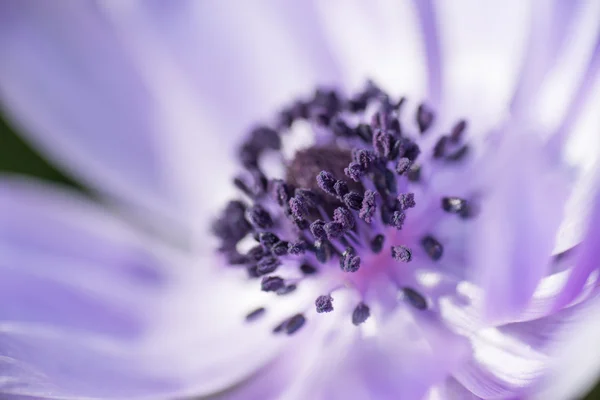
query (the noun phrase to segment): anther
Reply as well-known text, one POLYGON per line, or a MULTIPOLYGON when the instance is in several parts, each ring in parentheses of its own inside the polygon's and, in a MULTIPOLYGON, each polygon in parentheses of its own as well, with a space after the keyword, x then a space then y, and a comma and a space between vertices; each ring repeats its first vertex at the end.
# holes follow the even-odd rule
POLYGON ((267 292, 274 292, 279 290, 285 286, 284 280, 282 278, 275 276, 268 276, 263 278, 261 282, 261 290, 267 292))
POLYGON ((355 250, 351 247, 347 247, 340 258, 340 268, 345 272, 356 272, 360 268, 360 264, 361 260, 359 256, 355 256, 355 250))
POLYGON ((319 262, 324 263, 325 263, 330 259, 332 250, 331 249, 331 248, 327 242, 323 240, 316 240, 314 246, 315 252, 315 256, 319 262))
POLYGON ((344 171, 345 175, 351 179, 356 182, 359 182, 362 176, 364 176, 366 172, 362 165, 361 165, 353 160, 344 171))
POLYGON ((393 143, 393 137, 389 134, 385 132, 380 130, 376 130, 373 136, 373 147, 377 155, 382 158, 388 158, 392 149, 393 143))
POLYGON ((371 222, 376 210, 376 203, 375 201, 377 193, 371 190, 366 190, 360 210, 359 217, 368 223, 372 223, 371 222))
POLYGON ((368 170, 376 158, 376 155, 372 152, 368 150, 362 149, 353 152, 353 157, 354 161, 362 166, 364 170, 368 170))
POLYGON ((248 321, 253 321, 257 319, 263 315, 266 311, 267 310, 263 307, 260 307, 256 309, 247 314, 245 318, 247 322, 248 321))
POLYGON ((271 193, 274 200, 282 207, 286 205, 291 197, 291 189, 288 184, 286 184, 283 180, 277 179, 271 181, 271 193))
POLYGON ((412 164, 412 162, 407 158, 404 157, 399 159, 397 163, 395 169, 398 175, 404 175, 410 168, 412 164))
POLYGON ((448 137, 444 135, 439 138, 434 147, 433 152, 433 157, 437 159, 441 158, 445 155, 448 139, 448 137))
POLYGON ((308 205, 306 201, 302 197, 298 196, 293 196, 289 201, 289 206, 293 217, 297 220, 303 220, 308 214, 308 205))
POLYGON ((445 160, 453 162, 459 161, 463 159, 469 152, 469 147, 466 143, 453 153, 446 156, 445 160))
POLYGON ((250 137, 250 142, 255 148, 270 149, 277 150, 281 148, 281 140, 277 131, 267 127, 262 126, 256 128, 251 132, 250 137))
POLYGON ((291 285, 287 285, 281 288, 276 291, 276 294, 282 296, 289 294, 293 292, 297 289, 297 286, 294 284, 289 284, 291 285))
POLYGON ((396 261, 403 262, 410 262, 412 259, 412 253, 410 249, 404 246, 392 246, 391 249, 392 258, 396 261))
POLYGON ((349 208, 355 210, 360 210, 362 206, 363 198, 359 193, 352 191, 343 196, 344 204, 349 208))
POLYGON ((355 221, 354 217, 350 211, 346 208, 342 207, 339 207, 334 210, 333 217, 334 221, 342 225, 342 228, 346 231, 352 229, 355 225, 355 221))
POLYGON ((407 210, 407 209, 415 207, 416 203, 414 197, 414 193, 403 193, 398 196, 397 199, 399 202, 400 208, 403 210, 407 210))
POLYGON ((305 263, 300 266, 300 268, 301 272, 306 275, 312 275, 318 272, 318 270, 313 266, 309 264, 305 263))
POLYGON ((336 196, 336 192, 334 186, 337 180, 335 178, 332 174, 326 171, 322 171, 316 176, 318 186, 325 192, 333 196, 336 196))
POLYGON ((344 197, 349 191, 348 186, 343 180, 338 180, 334 185, 334 189, 337 195, 340 199, 344 197))
POLYGON ((402 147, 403 145, 404 152, 402 156, 409 159, 409 160, 414 162, 418 156, 419 156, 421 151, 418 145, 414 142, 409 139, 405 138, 401 139, 403 140, 402 147))
POLYGON ((273 272, 282 264, 276 257, 270 256, 264 256, 257 264, 257 273, 262 276, 273 272))
POLYGON ((398 230, 401 230, 404 224, 406 218, 406 214, 404 212, 398 211, 394 211, 391 222, 394 227, 398 230))
POLYGON ((419 127, 420 132, 423 133, 432 125, 434 118, 434 113, 426 105, 422 104, 418 107, 416 119, 419 127))
POLYGON ((463 199, 456 197, 443 197, 441 203, 443 208, 446 212, 462 215, 460 216, 467 214, 468 205, 467 201, 463 199))
POLYGON ((258 235, 258 240, 261 244, 262 245, 267 248, 271 248, 275 243, 279 242, 280 239, 274 234, 270 232, 260 232, 258 235))
POLYGON ((372 141, 373 135, 371 127, 367 124, 359 124, 355 130, 356 135, 364 142, 370 144, 372 141))
POLYGON ((306 250, 307 246, 306 242, 302 240, 298 240, 300 241, 292 242, 288 243, 288 248, 287 250, 290 255, 297 255, 304 254, 306 250))
POLYGON ((310 226, 310 230, 312 234, 316 240, 322 240, 327 238, 327 233, 325 229, 325 222, 319 219, 316 219, 310 226))
POLYGON ((276 256, 283 256, 288 254, 288 247, 289 243, 286 241, 279 241, 272 246, 271 249, 272 254, 276 256))
POLYGON ((258 246, 253 246, 246 254, 247 259, 251 262, 257 262, 263 258, 268 252, 269 251, 265 250, 263 246, 257 245, 258 246))
POLYGON ((454 143, 456 143, 460 142, 463 136, 463 134, 466 128, 467 124, 465 120, 461 120, 454 126, 450 134, 450 141, 454 143))
POLYGON ((253 226, 260 229, 268 229, 272 227, 273 223, 272 219, 270 215, 262 206, 258 205, 254 205, 248 210, 246 214, 248 219, 253 226))
POLYGON ((402 289, 403 297, 414 307, 420 310, 424 310, 427 309, 427 302, 425 298, 415 290, 411 288, 406 287, 402 289))
POLYGON ((338 238, 343 235, 344 231, 344 229, 341 223, 335 222, 329 222, 324 225, 324 229, 326 233, 328 239, 332 240, 338 238))
POLYGON ((377 234, 371 241, 370 244, 371 251, 374 253, 378 253, 382 250, 385 239, 385 236, 381 234, 377 234))
POLYGON ((432 235, 428 235, 422 238, 421 243, 424 249, 431 259, 435 261, 439 260, 443 254, 443 247, 432 235))
POLYGON ((315 300, 315 304, 317 313, 327 313, 333 311, 333 298, 329 295, 321 295, 315 300))
POLYGON ((305 317, 301 314, 297 314, 292 317, 286 321, 284 327, 286 334, 291 335, 297 331, 304 325, 306 321, 305 317))
POLYGON ((416 182, 420 181, 421 175, 421 169, 420 165, 417 165, 413 164, 408 171, 406 175, 408 180, 412 182, 416 182))
POLYGON ((370 315, 370 311, 369 307, 365 304, 361 302, 357 305, 353 311, 352 316, 352 323, 356 326, 357 326, 363 323, 368 319, 370 315))

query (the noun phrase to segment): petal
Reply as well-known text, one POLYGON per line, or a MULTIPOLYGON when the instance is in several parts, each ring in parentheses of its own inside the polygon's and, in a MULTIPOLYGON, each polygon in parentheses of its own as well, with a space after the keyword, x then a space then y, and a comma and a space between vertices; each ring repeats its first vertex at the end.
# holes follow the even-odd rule
POLYGON ((484 313, 492 322, 517 317, 529 302, 539 282, 548 272, 550 255, 554 246, 556 233, 562 218, 567 193, 561 175, 553 171, 544 158, 537 138, 533 135, 522 133, 518 137, 515 131, 508 128, 498 148, 494 150, 497 156, 495 160, 488 158, 490 169, 484 175, 484 190, 480 215, 475 219, 469 246, 471 250, 469 263, 474 281, 480 285, 485 295, 484 313))
POLYGON ((174 200, 168 190, 167 183, 160 174, 160 155, 151 119, 147 117, 156 111, 125 50, 118 40, 110 24, 92 4, 73 1, 67 1, 55 6, 27 1, 3 1, 0 34, 2 63, 0 67, 0 94, 2 102, 28 138, 55 162, 77 177, 83 179, 94 188, 114 197, 154 210, 165 202, 174 200))
POLYGON ((172 387, 176 382, 154 375, 137 348, 138 341, 147 334, 153 323, 153 310, 158 306, 160 295, 167 282, 159 262, 130 231, 108 214, 71 195, 56 193, 29 183, 3 180, 0 185, 0 272, 2 276, 0 294, 0 349, 1 393, 62 398, 101 397, 125 397, 149 394, 172 387))
POLYGON ((600 236, 600 185, 597 185, 597 190, 590 215, 588 219, 588 228, 582 243, 576 250, 577 254, 575 264, 571 271, 567 282, 556 302, 555 309, 560 309, 573 301, 576 297, 580 295, 591 274, 600 268, 600 248, 598 248, 598 243, 600 236))
POLYGON ((317 6, 326 38, 333 53, 341 64, 344 81, 348 87, 356 88, 364 84, 365 80, 372 79, 394 95, 404 95, 420 98, 424 97, 427 84, 426 62, 417 11, 411 1, 380 1, 367 4, 359 1, 344 2, 337 1, 317 2, 317 6))

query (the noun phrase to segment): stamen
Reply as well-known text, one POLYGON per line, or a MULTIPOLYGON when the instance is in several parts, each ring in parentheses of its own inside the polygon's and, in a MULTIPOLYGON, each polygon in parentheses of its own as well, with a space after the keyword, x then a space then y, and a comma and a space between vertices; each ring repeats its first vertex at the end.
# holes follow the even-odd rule
POLYGON ((360 257, 355 255, 355 250, 351 247, 347 247, 340 258, 340 268, 345 272, 356 272, 360 267, 361 260, 360 257))
POLYGON ((329 295, 321 295, 315 300, 315 304, 317 313, 327 313, 333 311, 333 298, 329 295))
POLYGON ((441 158, 445 155, 448 138, 447 136, 441 136, 436 143, 434 147, 433 153, 433 157, 437 159, 441 158))
POLYGON ((385 239, 385 236, 381 234, 377 234, 371 241, 370 244, 371 251, 374 253, 378 253, 382 250, 385 239))
POLYGON ((359 124, 355 130, 355 133, 366 143, 371 143, 372 141, 373 135, 371 127, 367 124, 359 124))
POLYGON ((270 256, 265 256, 258 262, 257 267, 257 273, 262 276, 273 272, 282 264, 276 257, 270 256))
POLYGON ((392 246, 391 249, 392 258, 397 261, 402 262, 410 262, 412 258, 412 253, 410 249, 404 246, 392 246))
POLYGON ((359 303, 355 308, 352 314, 352 323, 356 326, 357 326, 363 323, 368 319, 370 315, 370 311, 369 307, 365 304, 363 303, 359 303))
POLYGON ((305 241, 301 240, 296 242, 288 244, 288 253, 291 255, 297 255, 304 254, 307 248, 307 244, 305 241))
POLYGON ((371 190, 367 190, 363 199, 361 209, 360 207, 359 217, 368 223, 371 223, 376 210, 376 205, 375 201, 377 193, 371 190))
POLYGON ((427 302, 425 298, 420 294, 416 291, 410 288, 406 287, 402 289, 403 297, 414 307, 420 310, 424 310, 427 309, 427 302))
POLYGON ((266 311, 267 310, 263 307, 260 307, 256 309, 247 314, 245 318, 247 322, 248 321, 253 321, 257 319, 263 315, 266 311))
POLYGON ((401 230, 403 226, 405 221, 406 215, 404 212, 399 211, 395 211, 393 214, 391 222, 394 227, 398 230, 401 230))
POLYGON ((283 256, 288 254, 288 249, 289 243, 286 241, 280 241, 273 245, 271 249, 272 254, 276 256, 283 256))
POLYGON ((327 238, 327 232, 325 229, 325 222, 319 219, 316 219, 310 226, 310 230, 312 234, 316 240, 323 240, 327 238))
POLYGON ((332 240, 340 237, 344 233, 344 229, 341 223, 335 222, 329 222, 324 225, 324 229, 326 233, 328 239, 332 240))
POLYGON ((415 207, 416 203, 414 197, 414 193, 402 193, 404 194, 400 194, 397 198, 399 202, 401 210, 405 210, 415 207))
POLYGON ((428 107, 423 104, 420 104, 417 111, 417 116, 416 120, 419 127, 420 132, 423 133, 432 125, 434 119, 434 115, 432 111, 428 107))
POLYGON ((373 136, 373 147, 377 156, 382 158, 387 159, 390 154, 393 144, 393 137, 389 134, 381 130, 376 130, 373 136))
POLYGON ((466 200, 456 197, 443 197, 442 200, 442 207, 446 212, 457 214, 461 216, 468 216, 469 212, 468 211, 468 204, 466 200))
POLYGON ((267 292, 274 292, 279 290, 285 286, 284 280, 281 278, 277 276, 268 276, 263 278, 261 282, 261 290, 267 292))
POLYGON ((395 169, 398 175, 403 175, 409 170, 412 165, 412 162, 407 158, 404 157, 399 159, 396 165, 395 169))
POLYGON ((344 171, 345 175, 350 178, 354 181, 356 182, 360 182, 360 179, 365 175, 366 171, 361 164, 357 163, 358 162, 352 161, 344 171))
POLYGON ((363 201, 363 198, 359 193, 351 191, 345 195, 343 199, 346 206, 349 208, 357 211, 361 209, 363 201))
POLYGON ((325 192, 333 196, 336 196, 336 192, 334 186, 337 181, 334 176, 330 173, 326 171, 321 171, 317 176, 317 183, 319 187, 325 192))
POLYGON ((439 260, 443 254, 443 247, 433 236, 427 235, 421 241, 422 246, 431 259, 435 261, 439 260))
POLYGON ((305 263, 300 266, 300 268, 301 272, 306 275, 312 275, 317 273, 318 271, 315 267, 309 264, 305 263))
POLYGON ((258 235, 258 240, 263 246, 267 248, 271 248, 275 243, 279 242, 280 239, 274 234, 270 232, 260 232, 258 235))
POLYGON ((306 321, 305 317, 301 314, 297 314, 292 317, 285 322, 284 328, 286 332, 286 334, 291 335, 296 332, 304 325, 306 321))
POLYGON ((271 191, 273 199, 282 207, 288 203, 291 197, 291 193, 292 191, 290 187, 282 180, 277 179, 272 181, 271 182, 271 191))
POLYGON ((355 227, 355 220, 351 212, 347 209, 343 207, 339 207, 334 210, 333 218, 335 222, 341 224, 343 231, 347 231, 355 227))
POLYGON ((247 212, 247 217, 251 224, 255 227, 261 229, 268 229, 272 227, 273 223, 272 219, 270 215, 262 206, 258 205, 253 205, 247 212))
POLYGON ((334 184, 334 189, 336 193, 336 194, 339 198, 343 198, 348 192, 349 191, 348 186, 345 181, 339 180, 334 184))
POLYGON ((417 165, 413 164, 408 171, 406 175, 409 181, 413 182, 417 182, 420 181, 421 175, 421 169, 420 165, 417 165))
POLYGON ((281 288, 276 291, 276 294, 282 296, 291 293, 297 289, 297 285, 293 284, 291 284, 281 288))
POLYGON ((467 125, 466 121, 465 120, 461 120, 454 126, 450 134, 450 140, 452 143, 456 143, 460 142, 462 138, 467 125))

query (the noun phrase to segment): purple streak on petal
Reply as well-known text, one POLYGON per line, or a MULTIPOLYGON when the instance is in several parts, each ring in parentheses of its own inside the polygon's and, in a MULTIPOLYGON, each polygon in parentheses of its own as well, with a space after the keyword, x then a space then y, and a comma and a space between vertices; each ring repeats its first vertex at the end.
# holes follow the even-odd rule
POLYGON ((553 133, 547 145, 550 155, 558 158, 563 150, 568 139, 583 110, 586 103, 593 94, 594 84, 600 72, 600 31, 590 60, 583 76, 567 108, 564 118, 555 133, 553 133))
POLYGON ((588 223, 587 232, 582 243, 577 250, 577 254, 574 267, 571 269, 571 273, 568 280, 554 306, 555 310, 561 309, 570 303, 581 294, 582 290, 591 274, 600 269, 600 188, 598 186, 588 223))
POLYGON ((550 7, 548 3, 532 3, 530 31, 526 49, 524 55, 517 85, 511 103, 512 112, 520 113, 530 108, 528 103, 532 101, 532 97, 538 92, 547 74, 554 64, 554 61, 564 44, 567 31, 574 19, 576 6, 581 4, 576 1, 568 2, 553 0, 550 7))
POLYGON ((554 245, 556 233, 561 221, 567 193, 564 188, 559 186, 561 178, 548 164, 535 135, 508 129, 498 150, 496 159, 489 159, 489 164, 495 171, 481 206, 481 212, 474 221, 471 246, 471 260, 473 279, 480 284, 485 295, 485 315, 493 321, 516 317, 521 313, 529 302, 539 282, 549 271, 550 255, 554 245))
POLYGON ((72 174, 97 190, 138 206, 165 211, 166 203, 174 201, 160 173, 159 150, 156 146, 153 115, 155 110, 139 76, 108 20, 91 5, 82 3, 63 3, 53 6, 26 0, 2 2, 0 30, 0 97, 3 105, 17 124, 23 127, 23 133, 48 156, 72 174))
POLYGON ((439 39, 439 35, 436 18, 436 10, 431 0, 415 0, 414 3, 420 19, 420 23, 427 60, 429 99, 432 105, 439 104, 441 98, 442 80, 441 49, 439 39))

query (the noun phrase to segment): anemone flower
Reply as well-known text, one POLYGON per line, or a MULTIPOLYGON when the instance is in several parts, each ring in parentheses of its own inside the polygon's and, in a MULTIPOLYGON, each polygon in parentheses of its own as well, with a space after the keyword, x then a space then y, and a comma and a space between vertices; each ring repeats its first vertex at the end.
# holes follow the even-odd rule
POLYGON ((535 2, 323 2, 63 1, 4 0, 0 6, 0 91, 6 112, 44 154, 90 187, 91 197, 21 178, 4 177, 0 183, 0 390, 2 398, 113 399, 208 397, 242 399, 361 399, 572 398, 588 388, 599 369, 591 356, 582 357, 597 330, 597 268, 600 198, 594 191, 598 128, 599 2, 535 2))

